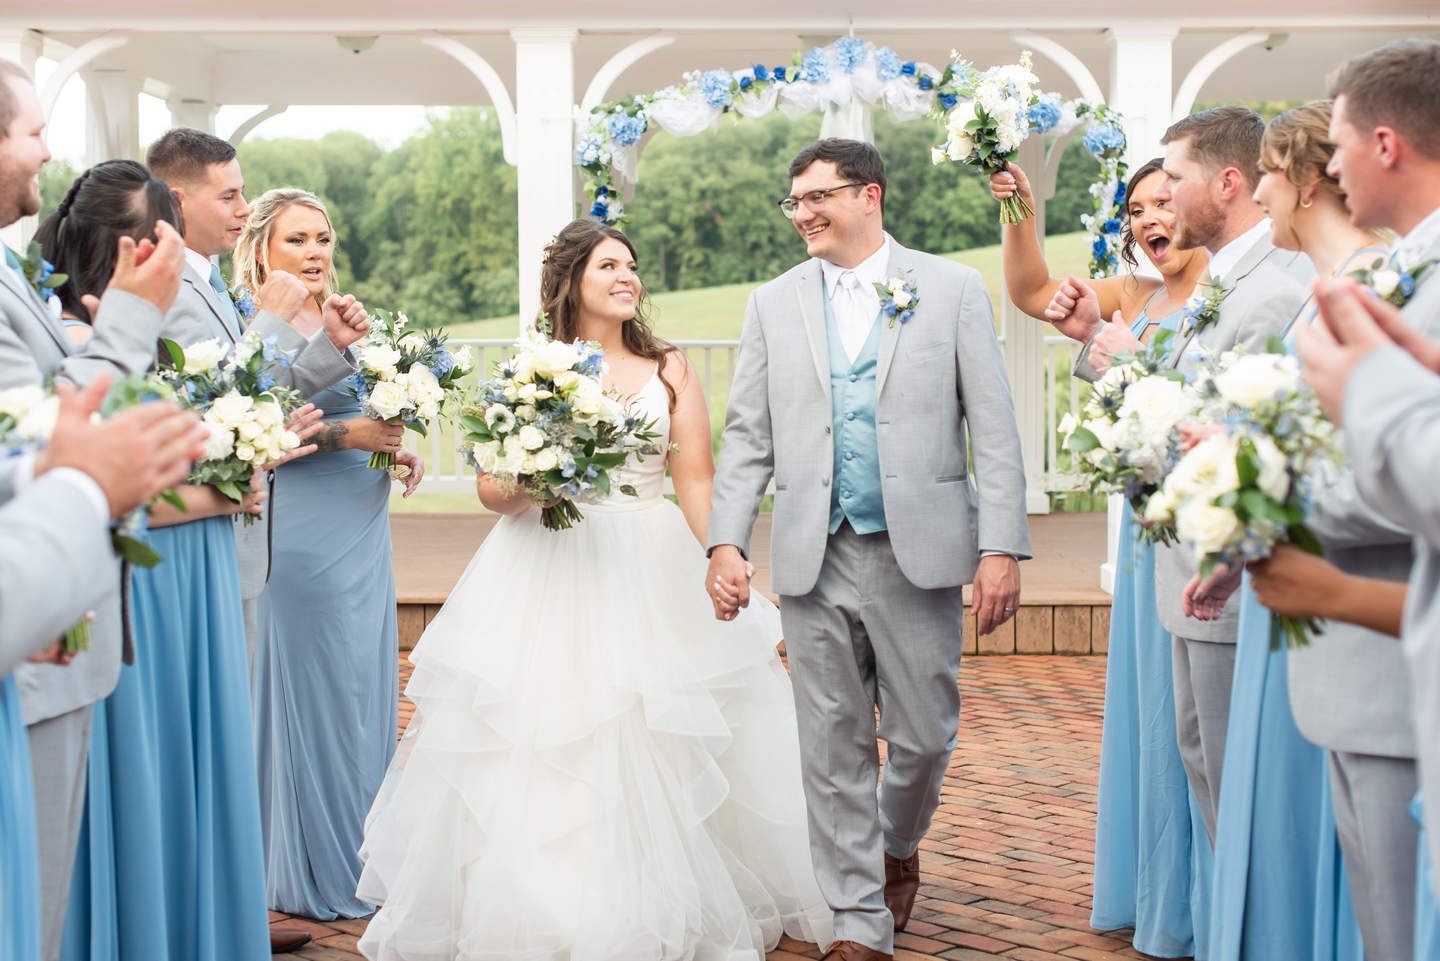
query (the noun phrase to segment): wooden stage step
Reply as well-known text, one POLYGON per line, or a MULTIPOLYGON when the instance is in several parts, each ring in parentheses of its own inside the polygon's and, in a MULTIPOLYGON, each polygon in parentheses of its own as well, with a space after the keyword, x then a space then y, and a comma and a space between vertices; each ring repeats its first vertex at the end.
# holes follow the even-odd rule
MULTIPOLYGON (((1099 569, 1106 556, 1104 513, 1068 513, 1030 517, 1030 531, 1034 558, 1021 564, 1022 587, 1021 602, 1017 617, 986 638, 976 639, 974 615, 967 610, 964 652, 968 654, 1104 654, 1107 648, 1111 596, 1099 588, 1099 569)), ((401 650, 409 650, 442 605, 476 549, 499 517, 488 513, 394 513, 391 519, 401 650)), ((760 515, 752 539, 757 588, 770 594, 770 514, 760 515)))

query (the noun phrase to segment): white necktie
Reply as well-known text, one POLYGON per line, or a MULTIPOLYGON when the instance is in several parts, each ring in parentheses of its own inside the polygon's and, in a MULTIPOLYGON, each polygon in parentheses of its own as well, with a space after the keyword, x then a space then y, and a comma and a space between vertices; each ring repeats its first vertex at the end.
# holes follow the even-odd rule
POLYGON ((840 275, 836 300, 833 305, 842 348, 852 363, 862 350, 870 332, 874 317, 868 316, 858 277, 854 272, 846 270, 840 275))

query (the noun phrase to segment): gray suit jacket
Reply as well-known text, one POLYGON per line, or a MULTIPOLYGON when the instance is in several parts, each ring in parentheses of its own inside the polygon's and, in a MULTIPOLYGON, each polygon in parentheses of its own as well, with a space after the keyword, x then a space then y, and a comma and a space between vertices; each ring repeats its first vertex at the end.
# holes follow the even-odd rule
MULTIPOLYGON (((1255 242, 1224 280, 1229 291, 1221 305, 1218 319, 1200 332, 1176 337, 1171 364, 1182 370, 1191 370, 1206 356, 1212 357, 1239 346, 1252 353, 1264 351, 1271 336, 1278 336, 1304 303, 1306 285, 1313 276, 1313 266, 1304 255, 1275 247, 1267 237, 1255 242)), ((1228 603, 1220 619, 1208 622, 1185 616, 1182 605, 1182 592, 1197 570, 1188 548, 1159 545, 1156 550, 1156 581, 1157 611, 1163 627, 1172 634, 1189 639, 1234 644, 1238 627, 1238 602, 1228 603)))
MULTIPOLYGON (((163 315, 150 303, 120 290, 104 294, 91 339, 80 349, 71 344, 62 326, 11 269, 0 267, 0 387, 42 383, 53 375, 83 384, 104 370, 119 378, 143 372, 153 364, 163 315)), ((115 686, 122 654, 128 655, 129 635, 121 614, 121 563, 110 551, 107 543, 104 552, 112 589, 95 609, 91 649, 77 656, 68 667, 22 663, 16 670, 26 724, 32 724, 76 710, 105 697, 115 686)))
MULTIPOLYGON (((1329 622, 1309 647, 1290 652, 1289 680, 1292 709, 1299 729, 1308 739, 1330 750, 1396 757, 1414 757, 1416 748, 1411 706, 1409 673, 1401 644, 1394 638, 1343 622, 1329 622)), ((1403 582, 1409 578, 1415 557, 1410 529, 1389 519, 1361 497, 1355 474, 1348 468, 1334 471, 1316 490, 1315 510, 1310 522, 1326 546, 1328 558, 1345 572, 1403 582)), ((1427 336, 1440 339, 1440 282, 1426 275, 1402 313, 1427 336)), ((1426 259, 1440 257, 1439 243, 1425 255, 1426 259)))
MULTIPOLYGON (((912 584, 927 589, 958 586, 972 580, 981 549, 1001 551, 1023 558, 1030 556, 1021 452, 1010 394, 994 332, 992 306, 977 271, 935 256, 906 249, 893 241, 887 277, 909 269, 920 301, 909 323, 882 324, 878 358, 876 427, 886 521, 897 564, 912 584), (967 468, 972 454, 976 478, 967 468)), ((707 545, 735 544, 746 553, 761 498, 773 474, 775 486, 772 544, 772 585, 779 595, 805 595, 815 586, 826 549, 831 505, 833 449, 830 372, 821 262, 812 258, 753 292, 747 308, 713 491, 707 545)))
POLYGON ((36 480, 23 494, 0 507, 0 625, 0 678, 7 674, 31 654, 51 643, 88 611, 98 609, 118 597, 119 582, 115 575, 108 524, 100 522, 82 490, 63 478, 47 475, 36 480))
MULTIPOLYGON (((272 372, 281 384, 295 389, 308 398, 353 373, 356 367, 349 351, 340 352, 322 332, 308 339, 276 315, 260 310, 250 322, 247 329, 258 331, 262 338, 276 337, 277 348, 294 354, 291 366, 274 368, 272 372)), ((164 336, 184 346, 209 338, 218 338, 223 343, 235 343, 244 332, 233 327, 215 289, 187 263, 182 279, 181 291, 165 320, 164 336)), ((247 525, 238 521, 235 526, 242 598, 255 599, 264 589, 269 566, 269 534, 273 521, 268 508, 264 522, 247 525)))

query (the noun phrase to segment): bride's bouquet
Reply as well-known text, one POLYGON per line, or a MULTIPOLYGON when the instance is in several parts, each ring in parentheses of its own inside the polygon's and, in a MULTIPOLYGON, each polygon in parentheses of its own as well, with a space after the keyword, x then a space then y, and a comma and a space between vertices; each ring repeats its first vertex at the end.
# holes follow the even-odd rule
POLYGON ((481 383, 474 400, 462 408, 461 417, 465 443, 478 470, 508 482, 542 505, 542 522, 549 531, 567 529, 584 517, 576 504, 598 502, 616 490, 635 497, 633 486, 613 483, 612 474, 630 458, 661 453, 655 422, 626 409, 599 381, 605 369, 602 352, 596 343, 553 341, 532 330, 517 340, 515 355, 497 365, 494 378, 481 383))
MULTIPOLYGON (((1092 492, 1124 495, 1137 516, 1146 517, 1149 502, 1180 457, 1179 425, 1193 418, 1202 408, 1201 396, 1186 382, 1183 374, 1163 364, 1164 348, 1163 342, 1130 359, 1115 363, 1095 385, 1082 410, 1082 418, 1067 413, 1059 425, 1066 449, 1075 454, 1080 470, 1087 476, 1092 492)), ((1139 528, 1140 538, 1166 544, 1173 540, 1173 528, 1163 523, 1139 528)))
MULTIPOLYGON (((375 309, 370 312, 371 327, 358 353, 359 371, 350 379, 349 386, 370 417, 392 423, 403 423, 407 429, 426 435, 428 422, 438 417, 443 409, 461 400, 463 392, 460 382, 473 364, 468 347, 451 351, 447 346, 448 336, 442 331, 406 331, 409 321, 404 313, 375 309)), ((374 452, 368 465, 378 470, 388 470, 394 466, 394 454, 387 452, 374 452)))
MULTIPOLYGON (((943 112, 946 134, 945 142, 932 149, 932 163, 952 162, 968 165, 987 176, 1004 170, 1032 129, 1031 108, 1039 103, 1038 78, 1033 74, 1031 54, 1028 50, 1022 52, 1018 63, 992 67, 982 72, 952 51, 952 59, 937 86, 937 102, 943 112)), ((1001 201, 1000 224, 1017 224, 1034 212, 1018 193, 1001 201)))
MULTIPOLYGON (((1178 537, 1190 547, 1203 577, 1223 563, 1234 571, 1247 562, 1267 558, 1277 543, 1288 542, 1316 555, 1324 555, 1320 541, 1305 523, 1310 505, 1308 475, 1325 462, 1336 463, 1341 458, 1332 424, 1325 418, 1313 393, 1303 383, 1298 362, 1284 353, 1226 353, 1199 373, 1194 386, 1215 422, 1225 427, 1186 452, 1151 503, 1151 513, 1158 518, 1173 519, 1178 537)), ((1282 637, 1290 647, 1304 646, 1319 626, 1313 621, 1274 616, 1271 646, 1278 647, 1282 637)))
MULTIPOLYGON (((171 340, 164 340, 165 360, 158 372, 163 382, 170 384, 181 404, 197 412, 209 434, 200 459, 187 479, 187 483, 213 486, 232 501, 241 502, 251 490, 251 478, 258 467, 276 460, 300 444, 299 436, 285 426, 289 415, 302 401, 297 391, 279 385, 270 370, 273 365, 288 366, 291 356, 277 349, 273 338, 262 339, 252 330, 229 350, 216 339, 200 341, 183 348, 171 340)), ((244 514, 245 524, 253 523, 254 515, 244 514)))

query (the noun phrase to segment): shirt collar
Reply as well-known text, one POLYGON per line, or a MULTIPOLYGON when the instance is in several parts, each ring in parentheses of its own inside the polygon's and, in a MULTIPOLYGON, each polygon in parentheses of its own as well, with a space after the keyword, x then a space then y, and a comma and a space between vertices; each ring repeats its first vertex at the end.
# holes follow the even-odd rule
POLYGON ((1400 266, 1405 269, 1413 269, 1424 255, 1440 241, 1440 208, 1436 208, 1416 225, 1408 234, 1398 239, 1395 250, 1400 266))
POLYGON ((1233 270, 1247 252, 1263 237, 1268 236, 1271 230, 1271 219, 1263 218, 1259 222, 1212 254, 1209 263, 1208 269, 1212 280, 1224 281, 1227 274, 1233 270))
MULTIPOLYGON (((888 233, 884 233, 884 241, 876 251, 855 267, 848 270, 856 275, 862 290, 874 290, 873 285, 884 281, 893 242, 888 233)), ((841 276, 848 269, 821 259, 821 266, 825 289, 829 293, 833 295, 837 288, 841 276)))
POLYGON ((212 259, 186 246, 184 253, 187 265, 201 277, 208 286, 212 265, 212 259))

